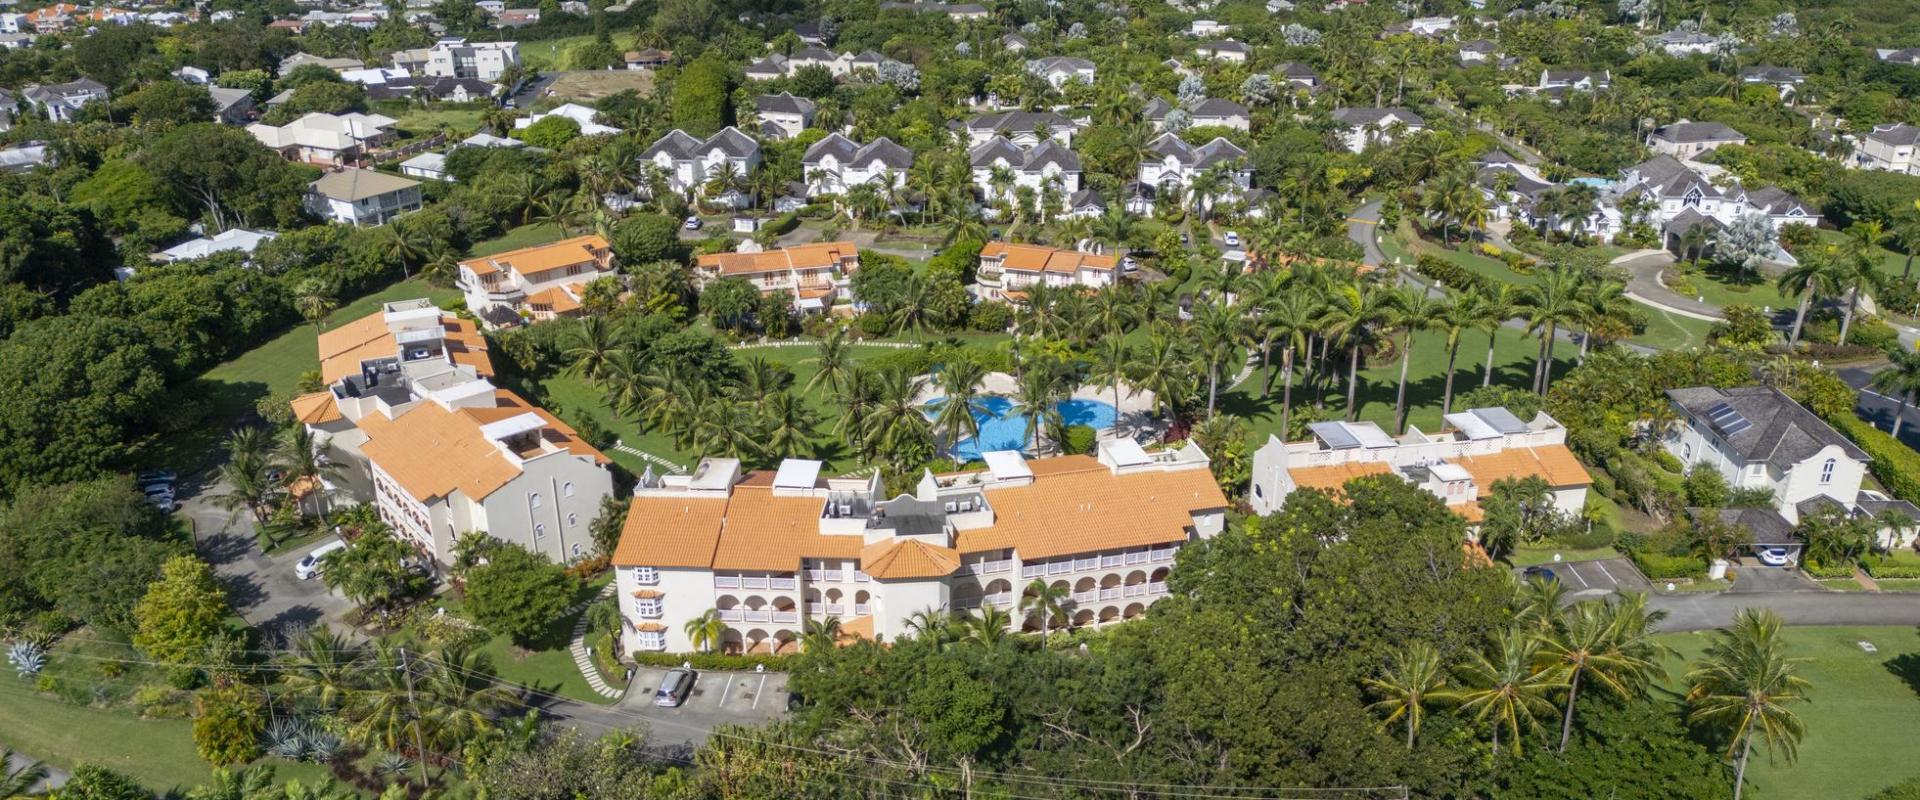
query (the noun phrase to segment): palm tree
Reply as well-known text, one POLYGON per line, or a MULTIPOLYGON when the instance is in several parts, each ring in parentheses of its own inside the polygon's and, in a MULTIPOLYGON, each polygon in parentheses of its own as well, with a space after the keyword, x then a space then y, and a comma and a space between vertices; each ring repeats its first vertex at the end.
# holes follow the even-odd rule
POLYGON ((1519 628, 1532 630, 1539 635, 1550 635, 1563 621, 1560 612, 1567 590, 1566 585, 1558 580, 1535 577, 1522 582, 1517 589, 1514 623, 1519 628))
POLYGON ((933 430, 945 438, 949 446, 965 439, 979 437, 979 415, 983 410, 980 401, 980 387, 986 373, 985 368, 975 360, 965 357, 948 360, 934 381, 945 397, 935 412, 933 430))
POLYGON ((1426 288, 1415 285, 1399 289, 1388 323, 1403 332, 1401 367, 1397 391, 1395 429, 1395 435, 1405 432, 1409 410, 1407 400, 1407 382, 1415 335, 1422 330, 1433 328, 1444 319, 1451 305, 1450 301, 1433 299, 1426 288))
POLYGON ((725 634, 727 626, 721 619, 717 609, 709 609, 700 615, 687 621, 683 626, 683 631, 688 635, 690 646, 703 652, 712 652, 725 634))
POLYGON ((1369 709, 1387 714, 1382 723, 1383 729, 1404 718, 1407 731, 1406 747, 1412 750, 1428 704, 1434 694, 1444 690, 1446 682, 1445 670, 1438 652, 1429 644, 1414 641, 1395 654, 1391 663, 1379 677, 1364 679, 1365 686, 1384 698, 1370 705, 1369 709))
POLYGON ((1781 620, 1772 610, 1744 609, 1737 616, 1731 628, 1715 633, 1715 640, 1687 674, 1690 723, 1714 725, 1728 734, 1728 756, 1736 761, 1734 800, 1741 798, 1747 764, 1756 737, 1762 738, 1769 751, 1793 760, 1805 726, 1790 706, 1805 701, 1812 684, 1799 674, 1797 659, 1787 658, 1780 634, 1781 620))
POLYGON ((0 748, 0 797, 8 800, 27 797, 31 791, 49 776, 49 769, 41 762, 29 760, 17 753, 10 747, 0 748))
POLYGON ((1012 619, 1009 613, 995 605, 983 605, 976 614, 965 618, 966 639, 991 647, 995 646, 1006 638, 1012 619))
POLYGON ((1457 292, 1451 295, 1442 312, 1436 320, 1436 326, 1445 333, 1446 368, 1443 389, 1442 416, 1451 413, 1451 401, 1453 396, 1457 358, 1466 332, 1483 326, 1486 309, 1476 292, 1457 292))
POLYGON ((805 652, 824 652, 835 646, 842 636, 842 624, 839 616, 829 616, 819 620, 808 618, 804 620, 801 641, 805 652))
POLYGON ((282 433, 277 461, 284 466, 283 483, 291 494, 297 484, 306 490, 299 494, 299 501, 310 495, 316 499, 315 513, 325 516, 327 509, 327 482, 341 478, 345 473, 344 467, 329 460, 326 454, 327 444, 304 424, 293 424, 282 433))
POLYGON ((1175 337, 1164 325, 1149 334, 1146 344, 1136 350, 1131 368, 1132 382, 1137 391, 1146 391, 1153 396, 1153 415, 1163 417, 1172 413, 1184 403, 1190 390, 1190 371, 1184 352, 1184 340, 1175 337))
MULTIPOLYGON (((1541 639, 1542 657, 1568 685, 1558 750, 1565 753, 1570 739, 1575 708, 1583 680, 1590 680, 1606 692, 1622 699, 1635 699, 1644 692, 1652 677, 1661 669, 1651 657, 1658 652, 1645 636, 1650 626, 1644 619, 1637 625, 1623 619, 1621 609, 1600 601, 1585 601, 1564 611, 1563 623, 1541 639)), ((1631 612, 1643 612, 1642 608, 1632 608, 1631 612)))
POLYGON ((803 457, 813 451, 812 438, 819 419, 816 412, 792 392, 780 391, 765 398, 760 405, 762 450, 771 458, 780 459, 803 457))
POLYGON ((848 341, 848 333, 845 327, 836 324, 816 346, 816 356, 806 362, 816 365, 816 372, 805 384, 804 391, 810 394, 823 389, 838 393, 852 367, 852 348, 848 341))
POLYGON ((1856 222, 1846 230, 1848 242, 1843 249, 1844 256, 1841 261, 1847 285, 1848 304, 1845 309, 1839 334, 1838 345, 1845 346, 1849 338, 1851 325, 1856 315, 1861 298, 1869 288, 1878 288, 1884 282, 1877 266, 1877 251, 1879 243, 1886 238, 1881 223, 1877 221, 1856 222))
POLYGON ((1799 303, 1790 337, 1790 350, 1797 349, 1810 306, 1819 299, 1839 294, 1845 278, 1845 271, 1839 262, 1827 253, 1816 251, 1803 253, 1794 267, 1781 275, 1775 283, 1782 295, 1799 297, 1799 303))
POLYGON ((229 459, 218 469, 218 483, 226 486, 223 491, 212 496, 213 503, 235 516, 244 510, 250 513, 257 527, 264 527, 284 488, 274 477, 265 429, 252 426, 236 430, 229 440, 229 459))
POLYGON ((1517 289, 1511 284, 1500 284, 1493 288, 1475 292, 1478 327, 1487 333, 1487 348, 1483 371, 1483 388, 1490 386, 1494 367, 1498 331, 1519 312, 1520 305, 1517 296, 1517 289))
POLYGON ((1131 284, 1113 283, 1103 287, 1093 294, 1087 320, 1100 335, 1108 337, 1120 337, 1125 335, 1129 327, 1138 321, 1140 312, 1131 284))
POLYGON ((1547 699, 1548 694, 1563 688, 1552 671, 1535 669, 1541 649, 1537 637, 1510 630, 1498 633, 1486 651, 1476 650, 1470 652, 1466 663, 1456 670, 1464 688, 1447 692, 1445 696, 1458 703, 1462 710, 1471 712, 1476 722, 1483 724, 1491 723, 1494 753, 1498 755, 1503 730, 1507 734, 1516 755, 1523 751, 1521 731, 1538 729, 1538 716, 1553 713, 1553 706, 1547 699))
POLYGON ((879 373, 873 389, 876 399, 864 421, 867 427, 866 436, 872 450, 897 451, 913 443, 931 440, 932 431, 930 423, 918 401, 922 381, 904 369, 895 369, 879 373))
MULTIPOLYGON (((1295 360, 1297 353, 1309 346, 1309 339, 1318 329, 1317 317, 1320 311, 1317 299, 1307 292, 1289 286, 1263 298, 1261 313, 1257 323, 1263 331, 1267 341, 1277 341, 1281 343, 1282 356, 1279 371, 1284 377, 1280 428, 1283 438, 1289 429, 1291 410, 1291 394, 1294 382, 1295 360)), ((1274 372, 1268 369, 1262 394, 1270 392, 1274 372)))
POLYGON ((1071 592, 1065 587, 1049 585, 1044 578, 1037 578, 1026 586, 1018 607, 1022 613, 1039 615, 1041 632, 1043 636, 1049 631, 1052 619, 1065 616, 1064 605, 1071 592))
POLYGON ((1902 347, 1897 343, 1889 343, 1886 354, 1890 362, 1888 366, 1873 374, 1870 384, 1874 389, 1884 394, 1890 394, 1898 398, 1899 408, 1890 434, 1895 438, 1899 437, 1903 419, 1913 394, 1920 391, 1920 352, 1902 347))
POLYGON ((1347 403, 1346 415, 1349 422, 1356 420, 1358 413, 1357 392, 1361 352, 1377 329, 1391 319, 1395 297, 1391 291, 1369 283, 1365 284, 1349 284, 1338 288, 1330 295, 1328 305, 1322 317, 1322 333, 1330 340, 1342 342, 1348 348, 1347 403))
POLYGON ((425 740, 435 749, 443 752, 457 750, 466 742, 495 729, 499 712, 517 701, 512 691, 496 682, 491 666, 480 651, 461 645, 451 645, 424 660, 426 667, 416 687, 418 694, 428 699, 420 711, 426 732, 425 740))
POLYGON ((1120 407, 1122 387, 1126 382, 1134 366, 1134 351, 1121 336, 1108 336, 1099 343, 1094 351, 1090 376, 1097 385, 1111 389, 1113 393, 1115 412, 1112 431, 1115 437, 1121 436, 1121 415, 1118 411, 1120 407))
POLYGON ((568 347, 562 352, 568 363, 568 370, 597 385, 610 374, 614 354, 624 350, 615 342, 615 330, 604 317, 590 316, 581 320, 580 325, 573 330, 568 347))
POLYGON ((308 278, 299 282, 295 287, 294 305, 304 319, 318 330, 321 323, 338 305, 326 283, 318 278, 308 278))
POLYGON ((914 638, 922 639, 942 649, 952 640, 953 616, 942 609, 931 607, 926 607, 910 613, 903 626, 914 634, 914 638))
POLYGON ((1191 331, 1201 360, 1205 363, 1208 382, 1207 415, 1210 419, 1215 413, 1219 386, 1220 370, 1244 337, 1245 328, 1243 315, 1237 306, 1209 304, 1198 308, 1191 331))
POLYGON ((1564 266, 1554 266, 1544 271, 1539 280, 1525 291, 1524 310, 1528 320, 1530 332, 1538 332, 1541 342, 1536 362, 1533 391, 1544 396, 1550 383, 1553 358, 1559 327, 1574 320, 1579 312, 1579 296, 1581 277, 1578 272, 1564 266))
POLYGON ((1061 377, 1051 369, 1043 367, 1025 369, 1019 377, 1014 400, 1016 407, 1026 420, 1026 437, 1032 444, 1035 453, 1043 452, 1046 433, 1063 429, 1064 423, 1059 407, 1063 395, 1061 377))
POLYGON ((1111 207, 1097 219, 1094 225, 1096 236, 1113 248, 1112 252, 1117 255, 1121 253, 1126 244, 1132 237, 1135 227, 1135 219, 1119 205, 1111 207))

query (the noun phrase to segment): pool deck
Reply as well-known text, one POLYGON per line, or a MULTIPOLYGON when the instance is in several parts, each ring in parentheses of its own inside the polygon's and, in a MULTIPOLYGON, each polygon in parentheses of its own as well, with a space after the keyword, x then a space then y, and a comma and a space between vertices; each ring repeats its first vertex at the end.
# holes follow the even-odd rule
MULTIPOLYGON (((1156 437, 1165 426, 1165 421, 1156 419, 1153 414, 1153 393, 1123 384, 1120 391, 1120 402, 1117 408, 1118 421, 1128 436, 1137 439, 1150 434, 1156 437)), ((990 372, 981 380, 980 393, 1013 398, 1018 392, 1018 381, 1012 374, 1001 372, 990 372)), ((1113 405, 1115 393, 1109 388, 1090 384, 1078 387, 1071 395, 1071 399, 1091 400, 1113 405)), ((944 395, 940 388, 929 379, 922 387, 915 403, 923 405, 944 395)), ((1098 428, 1097 434, 1101 440, 1113 438, 1113 427, 1098 428)))

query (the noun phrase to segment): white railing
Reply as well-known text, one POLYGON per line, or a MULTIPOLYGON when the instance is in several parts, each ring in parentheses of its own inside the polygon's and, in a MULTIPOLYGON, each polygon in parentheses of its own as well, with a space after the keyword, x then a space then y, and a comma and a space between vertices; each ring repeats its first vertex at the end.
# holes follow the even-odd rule
POLYGON ((1121 598, 1124 590, 1120 587, 1112 587, 1110 588, 1104 588, 1099 591, 1099 600, 1111 600, 1121 598))
POLYGON ((1168 590, 1167 582, 1151 582, 1147 585, 1149 594, 1165 594, 1168 590))
POLYGON ((765 610, 750 610, 743 613, 743 621, 747 623, 768 623, 772 621, 772 612, 765 610))
POLYGON ((809 569, 807 572, 807 577, 809 581, 827 581, 838 582, 844 580, 844 571, 836 569, 809 569))
POLYGON ((853 581, 857 583, 867 583, 871 577, 862 571, 856 570, 853 573, 853 581))
POLYGON ((1068 573, 1072 571, 1073 565, 1070 560, 1063 560, 1059 561, 1050 562, 1046 565, 1047 569, 1047 574, 1051 575, 1068 573))
POLYGON ((1011 558, 999 560, 982 562, 978 565, 978 571, 983 574, 991 574, 1003 572, 1012 569, 1014 562, 1011 558))
POLYGON ((741 587, 741 579, 737 576, 721 576, 715 575, 713 581, 715 589, 737 589, 741 587))
POLYGON ((1145 563, 1149 557, 1149 553, 1145 551, 1130 551, 1125 554, 1125 563, 1130 565, 1132 564, 1145 563))
POLYGON ((742 622, 744 619, 744 611, 740 609, 727 609, 718 611, 718 615, 721 620, 725 622, 742 622))
POLYGON ((822 614, 829 615, 839 615, 844 614, 845 604, 833 603, 821 604, 817 607, 822 614))
POLYGON ((1120 553, 1109 553, 1101 556, 1101 567, 1113 567, 1122 566, 1124 562, 1124 554, 1120 553))
POLYGON ((770 588, 771 584, 771 579, 767 576, 743 576, 740 580, 742 589, 756 589, 765 590, 770 588))
POLYGON ((1072 560, 1072 569, 1075 571, 1084 571, 1098 568, 1101 560, 1097 557, 1087 557, 1085 558, 1077 558, 1072 560))
POLYGON ((979 607, 982 602, 982 598, 975 596, 973 597, 956 597, 952 599, 952 606, 957 610, 967 610, 979 607))
POLYGON ((1004 592, 1002 593, 987 595, 982 598, 984 604, 992 605, 998 607, 1008 607, 1013 605, 1015 601, 1014 595, 1010 592, 1004 592))
POLYGON ((798 583, 797 578, 787 577, 783 578, 771 578, 769 587, 773 590, 785 590, 789 591, 797 589, 798 583))
POLYGON ((1094 602, 1099 599, 1099 592, 1096 590, 1081 592, 1077 592, 1072 595, 1073 602, 1078 603, 1085 603, 1094 602))
POLYGON ((855 616, 864 616, 870 614, 870 608, 869 604, 859 603, 854 604, 854 612, 855 616))
POLYGON ((1044 575, 1046 571, 1046 566, 1043 562, 1036 564, 1026 564, 1021 567, 1021 578, 1029 578, 1038 577, 1044 575))
POLYGON ((1125 587, 1125 591, 1124 595, 1127 597, 1133 597, 1144 596, 1147 592, 1147 584, 1134 584, 1125 587))
POLYGON ((1177 552, 1177 548, 1170 547, 1158 549, 1152 551, 1152 561, 1166 561, 1173 560, 1177 552))
POLYGON ((797 611, 786 611, 784 612, 773 612, 771 622, 778 624, 799 624, 800 616, 797 611))

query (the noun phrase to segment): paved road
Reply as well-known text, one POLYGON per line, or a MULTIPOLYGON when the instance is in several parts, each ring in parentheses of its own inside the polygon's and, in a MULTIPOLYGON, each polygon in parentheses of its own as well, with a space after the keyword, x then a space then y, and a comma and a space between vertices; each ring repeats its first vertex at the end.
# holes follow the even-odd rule
POLYGON ((1377 229, 1381 220, 1382 202, 1376 200, 1367 203, 1356 209, 1348 219, 1348 237, 1361 246, 1363 253, 1363 263, 1372 266, 1379 266, 1385 264, 1387 260, 1384 254, 1379 248, 1377 240, 1377 229))
POLYGON ((236 516, 212 505, 207 496, 218 488, 212 488, 183 500, 178 513, 194 522, 199 552, 213 566, 236 611, 271 642, 279 643, 287 636, 324 621, 341 630, 340 620, 352 607, 347 599, 329 591, 320 579, 300 580, 294 575, 294 566, 307 552, 325 541, 273 556, 263 555, 255 541, 253 520, 244 513, 236 516))
MULTIPOLYGON (((50 765, 46 765, 47 777, 34 787, 27 787, 32 791, 42 791, 63 786, 69 779, 68 773, 50 765)), ((31 764, 36 760, 27 755, 17 753, 4 765, 7 772, 25 767, 31 764)))
POLYGON ((1710 304, 1676 293, 1661 283, 1659 275, 1674 263, 1673 256, 1663 251, 1643 251, 1616 259, 1613 263, 1626 269, 1630 276, 1626 292, 1629 298, 1655 308, 1684 316, 1713 321, 1723 319, 1718 308, 1710 304))
MULTIPOLYGON (((1900 401, 1867 388, 1872 377, 1882 366, 1878 365, 1870 367, 1852 367, 1839 369, 1835 372, 1847 383, 1860 391, 1856 410, 1864 418, 1883 430, 1891 430, 1894 420, 1900 409, 1900 401)), ((1920 409, 1909 405, 1904 415, 1899 438, 1910 447, 1920 450, 1920 409)))
POLYGON ((1694 595, 1682 594, 1652 596, 1648 601, 1649 607, 1667 611, 1669 615, 1659 628, 1666 631, 1685 631, 1715 629, 1728 626, 1739 611, 1745 608, 1768 608, 1779 614, 1786 624, 1802 626, 1865 626, 1872 625, 1905 626, 1920 624, 1920 593, 1897 593, 1875 594, 1826 592, 1789 592, 1791 593, 1694 595))

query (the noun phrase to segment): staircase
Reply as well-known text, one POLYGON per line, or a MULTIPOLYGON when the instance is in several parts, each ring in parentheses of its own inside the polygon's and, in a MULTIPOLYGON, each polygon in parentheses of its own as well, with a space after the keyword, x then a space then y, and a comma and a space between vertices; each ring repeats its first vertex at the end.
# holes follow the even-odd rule
POLYGON ((566 613, 578 615, 572 636, 570 651, 575 664, 591 688, 597 693, 609 699, 619 699, 625 690, 615 688, 607 684, 592 661, 585 638, 590 620, 584 614, 586 607, 615 593, 617 582, 610 581, 598 596, 568 609, 566 613))

